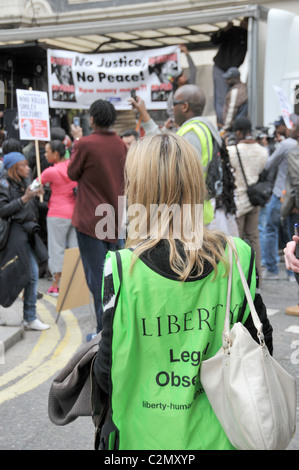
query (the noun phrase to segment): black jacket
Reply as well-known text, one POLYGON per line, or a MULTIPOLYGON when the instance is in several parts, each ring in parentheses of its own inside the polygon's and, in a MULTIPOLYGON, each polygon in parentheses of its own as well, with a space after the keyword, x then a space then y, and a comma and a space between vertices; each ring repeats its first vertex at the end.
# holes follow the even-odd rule
POLYGON ((218 52, 214 58, 214 62, 218 67, 224 71, 226 71, 231 67, 235 67, 239 68, 243 62, 247 51, 247 30, 238 26, 234 26, 228 30, 222 30, 218 31, 212 35, 211 39, 212 43, 216 45, 220 45, 218 52))
POLYGON ((4 218, 8 218, 12 221, 10 222, 19 224, 26 233, 28 241, 35 253, 38 261, 41 264, 47 261, 48 257, 47 249, 40 238, 38 234, 40 228, 38 224, 38 209, 39 199, 36 197, 24 204, 21 199, 25 192, 27 187, 27 183, 24 179, 18 182, 6 176, 0 180, 0 217, 4 218))
POLYGON ((35 198, 24 205, 21 199, 25 192, 27 187, 26 181, 23 180, 19 182, 14 181, 8 177, 5 177, 0 180, 0 217, 5 218, 10 218, 16 222, 22 224, 25 222, 32 221, 37 222, 38 212, 37 205, 38 207, 38 198, 35 198))
POLYGON ((4 249, 0 251, 0 305, 6 308, 10 306, 16 299, 23 288, 25 288, 29 281, 31 276, 27 251, 28 239, 26 232, 23 229, 22 225, 14 222, 12 222, 10 228, 9 239, 4 249))

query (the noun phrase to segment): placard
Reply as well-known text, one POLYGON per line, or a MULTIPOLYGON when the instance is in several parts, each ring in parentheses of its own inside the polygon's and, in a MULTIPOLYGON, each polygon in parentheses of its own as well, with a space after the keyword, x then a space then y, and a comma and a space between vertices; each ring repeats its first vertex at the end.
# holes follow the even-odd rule
POLYGON ((131 109, 131 105, 128 101, 132 89, 136 90, 136 94, 143 99, 148 109, 167 109, 167 101, 172 88, 173 77, 181 73, 180 58, 180 46, 169 46, 162 48, 130 52, 94 54, 84 54, 72 51, 48 49, 48 75, 50 107, 59 108, 88 109, 92 103, 98 99, 109 100, 117 110, 131 109))
POLYGON ((49 111, 48 96, 46 92, 30 90, 16 89, 19 124, 19 128, 20 140, 25 140, 50 141, 49 111))
POLYGON ((283 89, 277 86, 273 86, 278 98, 282 115, 285 123, 285 124, 289 130, 290 129, 294 126, 293 125, 292 121, 290 120, 290 116, 292 113, 291 107, 288 101, 286 94, 283 89))
POLYGON ((80 255, 79 248, 75 247, 76 248, 70 248, 65 250, 62 273, 60 281, 59 294, 57 301, 56 311, 59 312, 70 309, 89 304, 90 300, 90 293, 86 282, 85 275, 80 255))

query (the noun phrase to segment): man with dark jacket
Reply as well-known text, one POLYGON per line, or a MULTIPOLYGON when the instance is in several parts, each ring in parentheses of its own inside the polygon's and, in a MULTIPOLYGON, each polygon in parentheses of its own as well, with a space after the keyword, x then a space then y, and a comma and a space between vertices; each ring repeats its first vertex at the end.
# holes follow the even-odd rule
POLYGON ((88 286, 93 296, 97 321, 97 333, 102 329, 101 317, 102 307, 101 289, 102 285, 102 272, 107 251, 117 248, 118 237, 119 199, 123 194, 124 186, 124 167, 127 149, 124 142, 115 132, 110 129, 116 118, 116 111, 109 101, 97 100, 90 106, 90 120, 93 130, 92 134, 82 137, 82 128, 72 126, 72 133, 76 140, 75 140, 68 169, 68 175, 71 180, 78 181, 78 189, 72 223, 76 228, 79 248, 88 286))
POLYGON ((235 67, 239 68, 244 61, 247 50, 247 40, 248 18, 245 18, 241 21, 239 26, 234 25, 232 21, 228 23, 226 27, 214 33, 211 37, 212 43, 220 47, 219 48, 214 58, 213 76, 214 82, 214 104, 217 117, 217 122, 221 124, 222 120, 222 111, 226 94, 228 90, 228 87, 224 78, 223 77, 223 73, 227 71, 230 67, 235 67))

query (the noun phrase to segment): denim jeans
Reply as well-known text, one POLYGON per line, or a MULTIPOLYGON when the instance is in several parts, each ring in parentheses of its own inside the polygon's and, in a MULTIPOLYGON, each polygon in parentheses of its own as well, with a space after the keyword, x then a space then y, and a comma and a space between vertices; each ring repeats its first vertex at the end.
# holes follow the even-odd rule
POLYGON ((279 233, 281 221, 280 212, 281 207, 281 203, 280 198, 272 194, 269 204, 268 208, 264 242, 265 254, 265 266, 269 272, 276 274, 278 273, 279 269, 277 265, 277 259, 279 239, 279 233))
MULTIPOLYGON (((266 232, 266 227, 268 212, 270 201, 265 205, 266 206, 260 208, 259 220, 258 227, 260 240, 261 256, 261 265, 265 267, 265 245, 267 241, 266 232)), ((278 266, 280 262, 280 258, 278 252, 277 254, 277 264, 278 266)))
POLYGON ((103 272, 106 255, 108 251, 113 251, 117 249, 117 245, 105 242, 85 234, 77 230, 77 239, 87 284, 94 300, 94 304, 97 323, 97 332, 102 331, 102 322, 101 318, 102 314, 102 286, 103 272))
POLYGON ((28 242, 26 246, 27 248, 28 259, 30 270, 30 279, 28 283, 24 289, 24 295, 23 316, 25 321, 30 322, 34 321, 36 318, 36 308, 37 294, 39 274, 39 270, 37 261, 34 253, 28 242))
POLYGON ((265 264, 265 252, 266 232, 266 228, 267 216, 269 204, 269 201, 265 206, 260 208, 259 219, 258 226, 260 242, 261 254, 261 263, 263 267, 265 264))
POLYGON ((255 253, 256 268, 260 278, 261 276, 261 254, 258 227, 259 213, 260 207, 253 207, 249 212, 241 216, 236 219, 239 231, 239 236, 244 240, 248 241, 255 253))

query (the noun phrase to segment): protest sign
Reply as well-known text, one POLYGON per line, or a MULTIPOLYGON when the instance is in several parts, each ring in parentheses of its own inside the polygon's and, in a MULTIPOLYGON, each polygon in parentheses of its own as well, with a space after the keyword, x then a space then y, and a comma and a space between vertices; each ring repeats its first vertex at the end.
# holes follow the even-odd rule
POLYGON ((88 109, 92 103, 98 99, 109 100, 117 110, 125 110, 132 108, 128 102, 131 90, 135 89, 137 94, 144 100, 148 109, 166 109, 168 96, 172 89, 172 77, 177 75, 181 72, 180 61, 180 46, 171 46, 163 48, 130 52, 94 54, 84 54, 71 51, 48 49, 48 75, 50 107, 57 108, 80 109, 88 109))
MULTIPOLYGON (((37 174, 39 182, 41 177, 41 170, 39 148, 38 141, 49 141, 50 139, 49 110, 47 93, 40 91, 17 89, 16 91, 18 112, 20 140, 35 140, 35 150, 37 174)), ((40 194, 40 201, 43 202, 43 196, 40 194)))
POLYGON ((281 110, 282 115, 285 123, 288 129, 291 129, 293 125, 292 121, 290 120, 290 116, 292 113, 291 107, 287 98, 286 94, 283 89, 277 86, 273 86, 278 98, 281 110))
POLYGON ((19 124, 19 128, 20 140, 37 140, 46 141, 50 140, 49 114, 48 97, 46 92, 30 90, 16 89, 19 124))
POLYGON ((66 310, 89 304, 90 300, 90 296, 88 287, 86 281, 83 267, 80 255, 79 248, 70 248, 65 250, 62 273, 60 282, 59 295, 57 301, 56 310, 58 313, 56 321, 57 324, 60 315, 60 312, 66 310))

